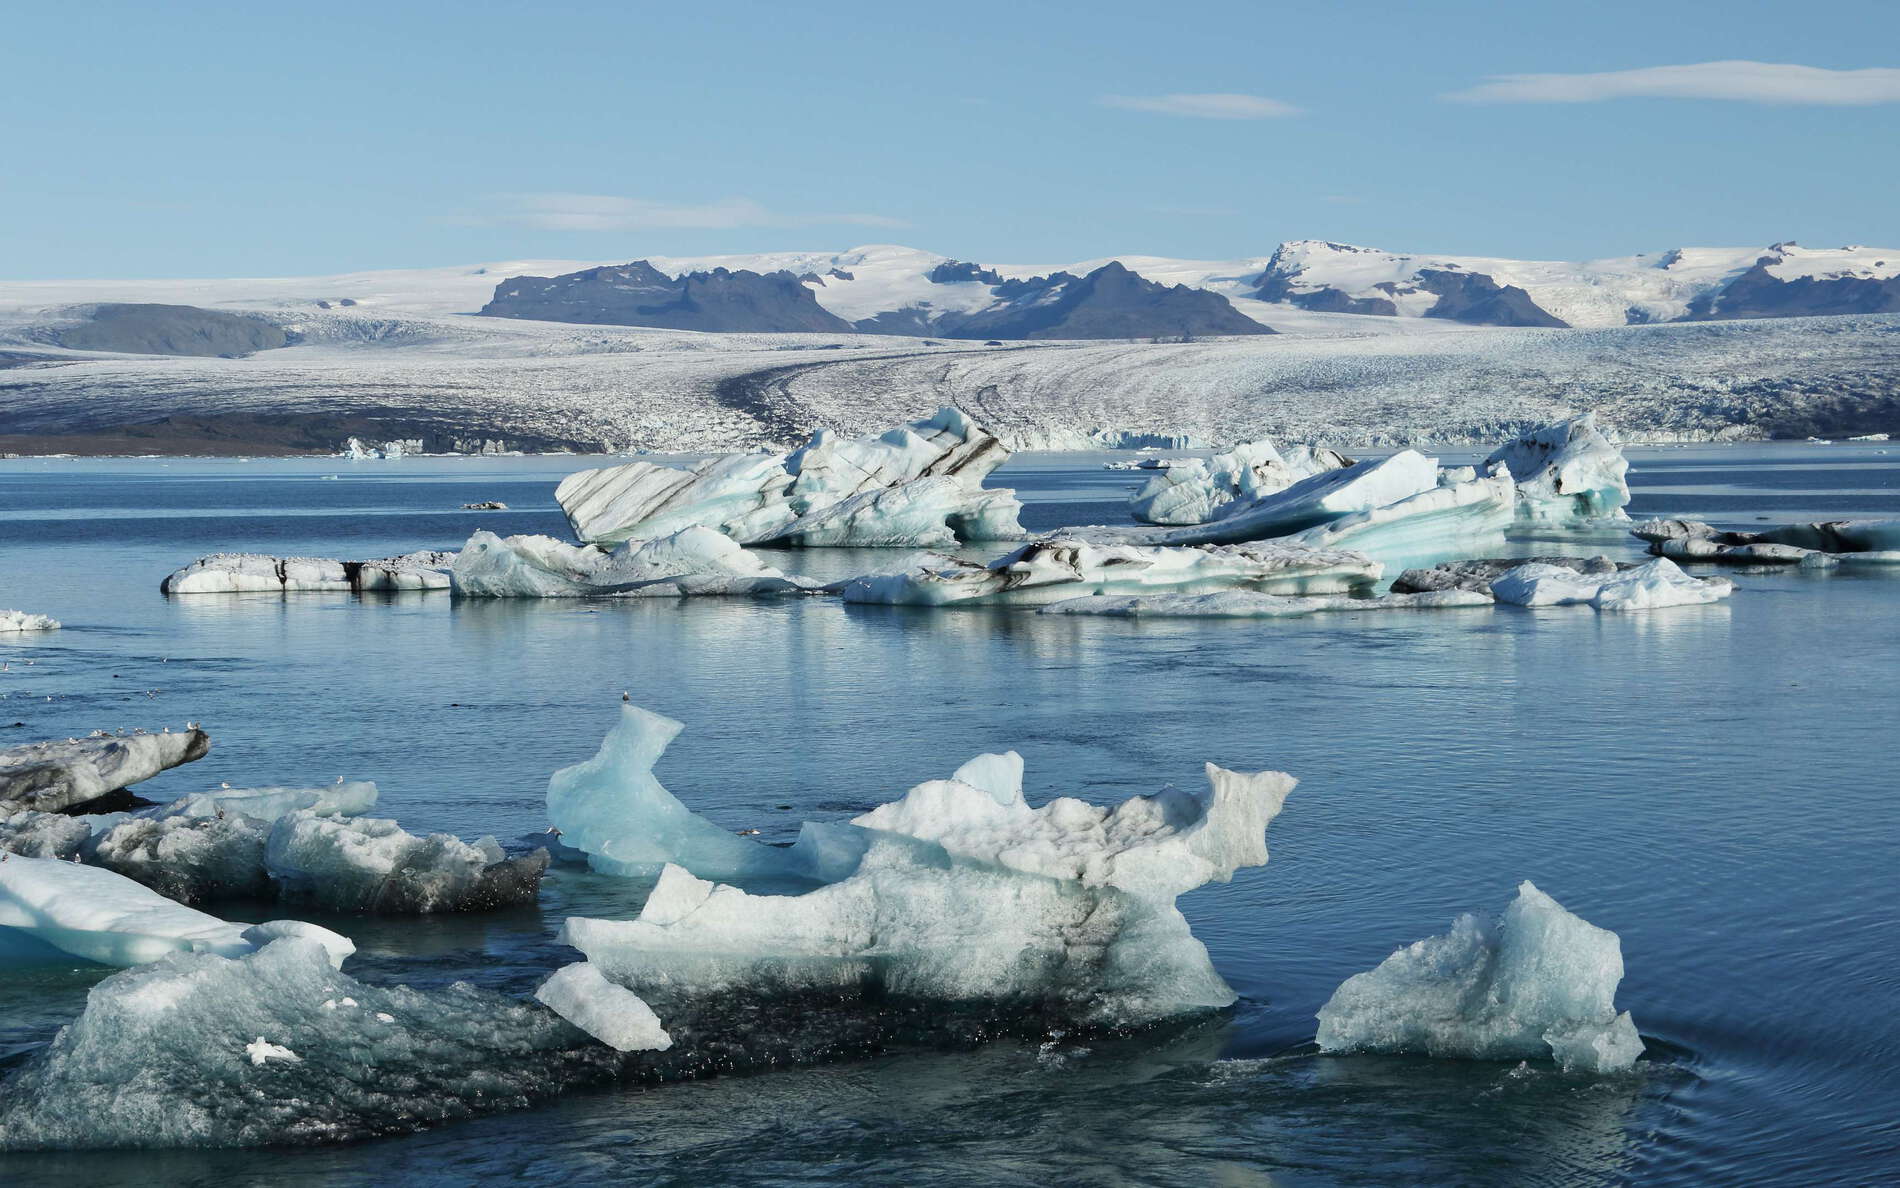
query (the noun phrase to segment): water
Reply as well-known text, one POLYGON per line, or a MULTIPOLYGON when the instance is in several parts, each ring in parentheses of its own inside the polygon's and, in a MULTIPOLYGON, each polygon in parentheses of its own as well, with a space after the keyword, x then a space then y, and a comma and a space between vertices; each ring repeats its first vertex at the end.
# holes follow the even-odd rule
MULTIPOLYGON (((1138 1036, 922 1053, 675 1085, 578 1090, 545 1107, 352 1146, 298 1150, 0 1155, 0 1183, 363 1184, 401 1182, 1332 1184, 1870 1183, 1899 1176, 1900 900, 1893 877, 1900 813, 1890 755, 1900 708, 1899 574, 1744 572, 1730 602, 1618 617, 1576 608, 1349 614, 1260 622, 1127 621, 785 601, 454 603, 442 595, 161 598, 158 579, 197 554, 225 548, 359 558, 459 543, 472 530, 563 532, 551 485, 571 460, 465 459, 390 462, 26 461, 0 462, 0 606, 53 613, 67 628, 48 638, 0 644, 0 742, 201 720, 215 739, 209 758, 145 786, 160 797, 212 786, 370 778, 406 827, 514 837, 541 829, 547 773, 592 753, 625 692, 689 726, 659 767, 670 788, 721 823, 788 840, 800 819, 845 816, 992 748, 1024 753, 1031 800, 1063 792, 1106 800, 1200 780, 1200 762, 1285 769, 1303 781, 1269 834, 1273 862, 1181 901, 1242 1003, 1220 1019, 1138 1036), (1629 973, 1619 994, 1652 1048, 1638 1075, 1596 1080, 1504 1064, 1307 1055, 1315 1011, 1340 981, 1469 909, 1500 910, 1523 877, 1622 938, 1629 973), (509 512, 456 511, 479 499, 503 499, 509 512)), ((1688 515, 1731 525, 1900 513, 1900 469, 1882 447, 1788 445, 1634 451, 1635 515, 1688 515)), ((633 914, 641 887, 557 868, 535 909, 429 920, 323 919, 358 939, 357 977, 426 986, 463 979, 522 995, 571 954, 550 939, 566 913, 633 914)), ((1024 492, 1031 526, 1113 520, 1133 475, 1098 470, 1100 458, 1019 458, 996 479, 1024 492)), ((78 1011, 101 970, 0 976, 0 1053, 43 1042, 78 1011)), ((890 553, 787 553, 783 566, 832 577, 895 563, 890 553)), ((1591 541, 1635 556, 1635 541, 1591 541)))

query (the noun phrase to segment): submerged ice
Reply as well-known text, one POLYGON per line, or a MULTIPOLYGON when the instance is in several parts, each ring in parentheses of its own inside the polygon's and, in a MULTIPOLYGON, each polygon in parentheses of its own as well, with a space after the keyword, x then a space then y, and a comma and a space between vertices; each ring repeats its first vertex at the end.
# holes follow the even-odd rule
POLYGON ((1489 1060, 1550 1058, 1567 1069, 1599 1073, 1630 1069, 1644 1048, 1628 1012, 1618 1013, 1612 1000, 1625 971, 1617 934, 1589 924, 1526 881, 1500 919, 1459 916, 1448 934, 1428 938, 1396 951, 1376 968, 1348 979, 1319 1011, 1318 1043, 1323 1050, 1402 1053, 1489 1060))

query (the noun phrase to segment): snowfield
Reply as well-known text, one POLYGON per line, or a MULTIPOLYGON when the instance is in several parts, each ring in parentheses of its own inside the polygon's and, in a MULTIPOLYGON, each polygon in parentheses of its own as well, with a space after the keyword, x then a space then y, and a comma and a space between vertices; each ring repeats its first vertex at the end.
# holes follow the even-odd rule
MULTIPOLYGON (((1237 307, 1281 331, 1280 335, 1173 343, 1119 341, 982 344, 864 334, 718 334, 473 317, 503 275, 573 269, 575 263, 533 261, 454 269, 269 280, 0 283, 0 435, 96 433, 177 418, 308 418, 315 448, 339 448, 369 420, 383 436, 435 450, 532 449, 707 451, 790 444, 819 428, 860 435, 950 404, 966 410, 1016 448, 1075 448, 1094 429, 1190 434, 1222 444, 1262 437, 1344 446, 1492 442, 1587 409, 1627 440, 1836 435, 1900 429, 1900 314, 1567 329, 1476 328, 1434 319, 1320 313, 1240 298, 1237 307), (235 358, 84 353, 48 345, 43 332, 79 304, 103 301, 180 303, 259 316, 294 334, 294 345, 235 358)), ((909 299, 913 264, 856 260, 851 301, 867 309, 909 299)), ((1159 278, 1236 289, 1248 263, 1128 260, 1159 278)), ((854 253, 730 261, 841 267, 854 253)), ((933 300, 949 301, 954 285, 931 285, 933 300)), ((713 261, 655 260, 673 269, 713 261)))

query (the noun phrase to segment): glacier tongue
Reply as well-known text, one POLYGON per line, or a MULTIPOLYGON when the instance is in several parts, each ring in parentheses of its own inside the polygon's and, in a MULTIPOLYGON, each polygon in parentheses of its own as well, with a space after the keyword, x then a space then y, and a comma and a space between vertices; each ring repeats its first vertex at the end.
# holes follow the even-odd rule
POLYGON ((1433 1056, 1499 1060, 1551 1057, 1568 1070, 1607 1072, 1629 1069, 1644 1050, 1629 1013, 1617 1013, 1612 998, 1625 972, 1618 935, 1583 921, 1526 880, 1500 919, 1486 922, 1473 915, 1459 916, 1449 934, 1432 937, 1398 950, 1376 968, 1348 979, 1319 1011, 1318 1044, 1325 1051, 1417 1052, 1433 1056))
POLYGON ((1001 441, 957 410, 945 407, 931 417, 874 436, 844 439, 821 429, 797 450, 781 455, 728 455, 707 460, 686 471, 643 462, 573 473, 558 486, 555 494, 579 540, 606 545, 666 535, 695 525, 714 529, 742 543, 937 546, 956 539, 1004 539, 1022 536, 1011 493, 982 490, 982 480, 1009 456, 1001 441), (899 495, 908 485, 940 478, 926 490, 899 495))

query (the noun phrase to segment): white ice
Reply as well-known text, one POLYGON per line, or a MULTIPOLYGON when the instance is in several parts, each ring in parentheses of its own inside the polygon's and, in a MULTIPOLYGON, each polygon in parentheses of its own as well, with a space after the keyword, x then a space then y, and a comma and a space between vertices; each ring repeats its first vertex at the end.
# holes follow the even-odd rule
POLYGON ((310 593, 447 589, 451 583, 442 569, 408 557, 351 563, 331 559, 232 553, 219 553, 201 557, 166 577, 161 583, 161 591, 170 595, 249 592, 310 593))
POLYGON ((338 909, 409 913, 481 909, 532 899, 548 860, 545 852, 510 858, 491 836, 469 843, 445 832, 419 836, 405 832, 395 820, 363 817, 320 816, 305 809, 284 815, 270 829, 264 857, 266 873, 283 897, 338 909))
POLYGON ((1338 611, 1424 610, 1494 606, 1494 597, 1478 591, 1452 589, 1365 597, 1341 595, 1299 597, 1236 591, 1197 595, 1088 596, 1050 604, 1040 609, 1042 614, 1139 618, 1283 618, 1338 611))
POLYGON ((1381 565, 1356 552, 1277 544, 1155 548, 1058 538, 1032 543, 985 564, 936 555, 901 573, 865 575, 841 584, 841 593, 848 602, 928 605, 977 604, 1037 605, 1089 595, 1198 594, 1240 589, 1268 593, 1338 593, 1371 586, 1382 573, 1381 565))
POLYGON ((1280 539, 1280 543, 1323 549, 1350 549, 1373 556, 1389 564, 1437 556, 1447 551, 1470 552, 1500 546, 1516 512, 1517 490, 1508 476, 1495 476, 1444 483, 1388 504, 1349 514, 1280 539))
MULTIPOLYGON (((0 854, 0 964, 38 963, 64 956, 104 965, 126 966, 150 962, 173 952, 207 952, 229 957, 248 953, 282 932, 247 934, 274 926, 230 923, 182 905, 112 871, 61 860, 0 854)), ((289 922, 295 931, 320 942, 336 966, 355 948, 347 938, 312 925, 289 922)))
POLYGON ((1489 922, 1467 914, 1456 919, 1451 932, 1400 948, 1375 969, 1348 979, 1319 1011, 1318 1044, 1325 1051, 1411 1052, 1441 1057, 1498 1060, 1550 1057, 1566 1069, 1600 1073, 1630 1069, 1644 1048, 1628 1012, 1618 1013, 1612 1000, 1625 971, 1618 935, 1583 921, 1526 881, 1500 919, 1489 922))
POLYGON ((1527 517, 1542 521, 1570 521, 1601 518, 1628 519, 1623 509, 1631 497, 1625 477, 1629 466, 1619 447, 1597 427, 1594 412, 1531 431, 1495 450, 1485 461, 1486 468, 1502 463, 1518 485, 1519 508, 1527 517))
POLYGON ((210 747, 208 735, 193 726, 181 731, 140 732, 25 744, 0 751, 0 809, 23 808, 56 811, 93 800, 205 755, 210 747))
POLYGON ((1641 565, 1615 573, 1584 574, 1564 566, 1534 562, 1508 570, 1490 582, 1490 590, 1497 601, 1526 606, 1589 605, 1600 611, 1629 611, 1718 602, 1732 594, 1735 585, 1723 577, 1699 579, 1684 573, 1672 560, 1660 557, 1641 565))
POLYGON ((806 584, 768 565, 727 536, 707 527, 687 527, 653 540, 624 542, 610 553, 589 545, 574 546, 545 536, 501 536, 478 530, 458 554, 452 572, 455 591, 461 596, 550 598, 594 596, 673 597, 688 595, 758 595, 802 592, 806 584))
POLYGON ((38 632, 57 630, 62 626, 58 621, 46 615, 10 610, 0 609, 0 634, 38 632))
POLYGON ((1348 460, 1334 451, 1303 446, 1290 447, 1284 454, 1268 439, 1241 444, 1208 460, 1190 459, 1161 469, 1130 499, 1130 510, 1135 519, 1157 525, 1192 525, 1215 519, 1220 509, 1235 501, 1247 501, 1282 490, 1300 479, 1346 466, 1348 460))
POLYGON ((270 823, 294 811, 307 810, 318 816, 354 816, 372 809, 378 801, 378 787, 371 781, 347 781, 340 779, 335 784, 310 788, 272 786, 244 789, 223 789, 189 794, 167 804, 132 815, 163 818, 179 816, 197 818, 234 813, 270 823))
POLYGON ((535 991, 535 998, 569 1022, 610 1047, 623 1051, 668 1050, 674 1042, 653 1010, 636 994, 607 980, 598 969, 586 962, 575 962, 556 971, 535 991))
POLYGON ((1018 506, 1009 492, 979 493, 983 479, 1009 456, 1002 443, 955 408, 942 408, 933 416, 872 437, 846 438, 822 430, 789 454, 737 454, 714 457, 685 470, 644 462, 579 472, 564 479, 555 493, 579 540, 607 545, 662 536, 696 525, 714 529, 743 543, 936 546, 952 539, 1004 539, 1023 535, 1014 515, 1018 506), (940 483, 911 497, 875 496, 930 477, 947 479, 963 490, 957 493, 940 483), (828 517, 815 518, 855 498, 850 509, 828 517))

